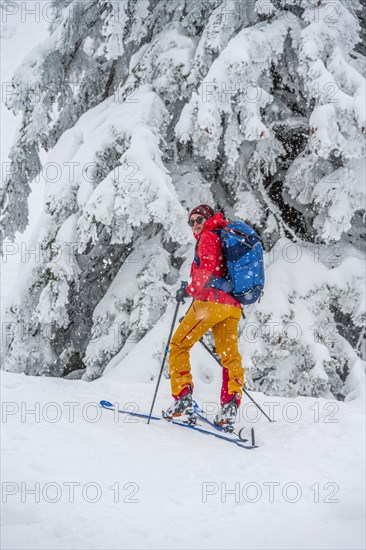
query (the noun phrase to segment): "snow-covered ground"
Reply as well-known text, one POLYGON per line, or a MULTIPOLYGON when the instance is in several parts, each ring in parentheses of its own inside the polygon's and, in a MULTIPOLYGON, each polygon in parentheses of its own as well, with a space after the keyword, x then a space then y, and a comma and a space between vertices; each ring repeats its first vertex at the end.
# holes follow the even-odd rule
MULTIPOLYGON (((252 394, 266 412, 275 411, 276 422, 270 424, 245 397, 240 414, 240 425, 254 428, 260 448, 247 451, 224 441, 173 426, 163 421, 151 423, 100 409, 97 403, 103 398, 144 412, 149 410, 154 389, 154 383, 121 383, 119 370, 116 366, 102 378, 90 383, 85 382, 2 373, 3 424, 2 437, 2 549, 157 548, 360 549, 365 547, 364 532, 364 409, 360 398, 345 403, 311 398, 285 399, 252 394)), ((201 391, 202 382, 195 398, 213 411, 218 396, 210 384, 211 395, 201 391)), ((170 403, 169 384, 164 378, 154 413, 170 403)))

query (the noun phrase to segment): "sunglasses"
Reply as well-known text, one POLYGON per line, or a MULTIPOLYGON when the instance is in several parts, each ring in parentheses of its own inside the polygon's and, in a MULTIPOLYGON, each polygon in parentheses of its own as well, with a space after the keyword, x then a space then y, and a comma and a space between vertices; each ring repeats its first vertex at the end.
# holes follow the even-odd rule
POLYGON ((189 226, 193 227, 195 223, 199 224, 199 225, 206 219, 202 216, 200 216, 193 220, 189 220, 188 223, 189 226))

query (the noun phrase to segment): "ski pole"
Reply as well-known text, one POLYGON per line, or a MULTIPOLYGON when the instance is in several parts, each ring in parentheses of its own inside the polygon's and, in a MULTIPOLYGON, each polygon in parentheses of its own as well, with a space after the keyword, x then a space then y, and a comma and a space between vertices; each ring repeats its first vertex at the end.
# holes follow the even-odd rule
MULTIPOLYGON (((243 393, 249 398, 264 415, 270 422, 274 422, 263 410, 260 406, 249 394, 243 387, 242 389, 243 393)), ((199 341, 203 346, 211 355, 217 362, 221 367, 222 367, 221 363, 213 353, 211 350, 205 343, 201 338, 199 341)))
POLYGON ((259 405, 249 394, 244 388, 242 388, 243 394, 244 392, 247 396, 256 406, 265 416, 270 422, 274 422, 263 410, 259 405))
MULTIPOLYGON (((150 411, 147 423, 149 425, 158 390, 166 359, 169 350, 169 346, 174 328, 179 309, 180 301, 178 301, 176 307, 168 339, 165 349, 165 351, 160 371, 155 391, 150 411)), ((181 281, 181 289, 186 288, 188 284, 186 281, 181 281)), ((182 304, 184 301, 182 298, 182 304)))

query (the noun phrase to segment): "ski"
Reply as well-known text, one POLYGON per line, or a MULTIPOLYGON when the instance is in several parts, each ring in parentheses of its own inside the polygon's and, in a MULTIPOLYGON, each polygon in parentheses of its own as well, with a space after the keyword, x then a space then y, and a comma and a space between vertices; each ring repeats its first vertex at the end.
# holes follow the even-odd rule
MULTIPOLYGON (((207 418, 206 413, 198 406, 197 402, 193 401, 194 408, 194 412, 197 417, 198 418, 206 423, 216 430, 223 433, 230 433, 234 435, 243 442, 247 442, 248 439, 241 437, 241 432, 245 429, 241 428, 237 434, 234 429, 230 431, 226 431, 223 427, 216 424, 207 418)), ((251 428, 251 438, 252 446, 255 447, 255 441, 254 430, 255 429, 251 428)), ((234 428, 232 424, 229 427, 234 428)))
POLYGON ((249 445, 245 445, 243 441, 238 438, 233 438, 228 435, 224 435, 224 433, 215 432, 211 431, 205 429, 199 425, 180 422, 177 420, 172 420, 164 419, 168 422, 174 425, 182 426, 182 427, 191 429, 207 435, 210 435, 215 437, 229 442, 234 443, 241 448, 250 449, 256 448, 256 446, 249 445))
MULTIPOLYGON (((135 411, 130 411, 126 409, 116 409, 119 413, 133 416, 141 418, 146 418, 148 420, 149 416, 148 414, 133 412, 135 411)), ((114 404, 110 402, 105 400, 101 400, 99 404, 103 408, 114 411, 115 409, 116 411, 114 404)), ((163 418, 161 417, 151 416, 151 419, 156 420, 162 420, 163 418)))
MULTIPOLYGON (((210 420, 208 418, 205 412, 201 409, 197 403, 197 402, 193 401, 194 408, 194 412, 197 417, 215 429, 215 430, 226 433, 235 433, 232 431, 225 432, 225 430, 223 427, 216 424, 210 420)), ((230 427, 234 427, 232 426, 230 425, 230 427)))
MULTIPOLYGON (((163 417, 151 416, 151 419, 160 421, 161 420, 165 420, 173 425, 179 426, 191 429, 203 434, 210 435, 215 437, 229 442, 234 443, 238 446, 247 449, 252 449, 257 447, 254 445, 245 445, 245 442, 239 438, 236 437, 234 438, 219 432, 215 432, 207 430, 200 425, 195 424, 195 425, 182 422, 178 420, 168 420, 163 417)), ((105 400, 100 400, 100 406, 105 409, 113 411, 117 410, 119 414, 124 414, 134 416, 140 418, 149 418, 149 414, 139 413, 125 409, 116 409, 113 403, 105 400)), ((201 420, 205 420, 203 416, 201 420)), ((208 420, 207 423, 211 423, 208 420)))

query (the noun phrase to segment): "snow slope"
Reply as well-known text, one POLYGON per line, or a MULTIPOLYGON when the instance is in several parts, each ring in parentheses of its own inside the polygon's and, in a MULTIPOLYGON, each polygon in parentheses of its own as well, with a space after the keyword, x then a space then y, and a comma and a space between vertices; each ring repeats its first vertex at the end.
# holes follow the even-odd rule
MULTIPOLYGON (((364 548, 364 408, 360 398, 343 403, 310 398, 269 398, 260 393, 251 394, 267 412, 274 408, 277 422, 271 424, 261 415, 257 417, 255 409, 245 396, 240 415, 240 425, 254 426, 260 448, 247 451, 220 440, 176 427, 162 421, 150 423, 98 408, 99 399, 108 399, 123 406, 129 403, 136 410, 148 412, 156 382, 123 383, 117 366, 103 377, 93 382, 27 376, 2 372, 2 549, 71 548, 76 549, 161 548, 356 549, 364 548)), ((154 413, 170 403, 169 382, 163 378, 154 413)), ((218 397, 209 385, 211 394, 196 391, 196 400, 213 410, 218 397)))

